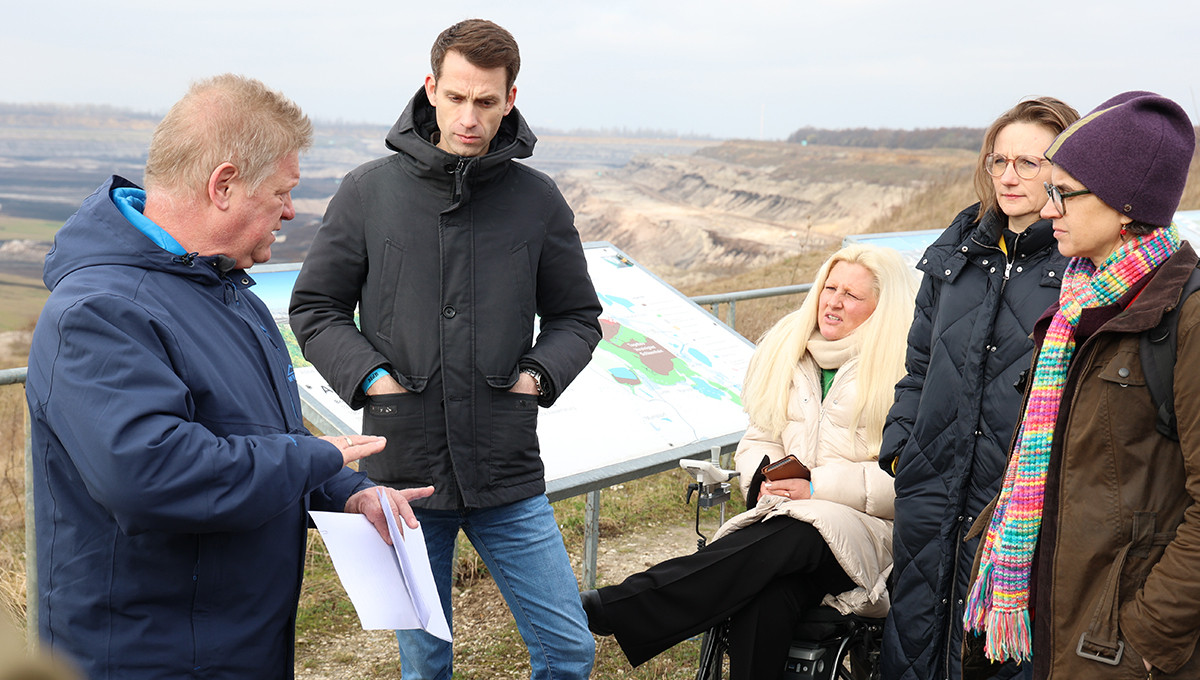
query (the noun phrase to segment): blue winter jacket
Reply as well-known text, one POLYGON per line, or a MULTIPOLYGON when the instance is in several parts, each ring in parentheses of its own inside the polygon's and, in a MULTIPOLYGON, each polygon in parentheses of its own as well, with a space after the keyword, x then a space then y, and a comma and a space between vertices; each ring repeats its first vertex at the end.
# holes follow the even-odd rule
POLYGON ((38 561, 40 634, 43 642, 78 662, 90 678, 290 678, 293 674, 294 620, 302 573, 308 509, 341 510, 352 493, 371 484, 344 466, 337 447, 309 435, 303 427, 298 394, 287 350, 266 306, 248 290, 254 281, 241 269, 221 273, 216 265, 229 258, 173 255, 130 224, 113 203, 110 190, 135 185, 115 176, 93 193, 59 231, 45 264, 44 280, 51 292, 34 332, 26 389, 31 415, 38 561))

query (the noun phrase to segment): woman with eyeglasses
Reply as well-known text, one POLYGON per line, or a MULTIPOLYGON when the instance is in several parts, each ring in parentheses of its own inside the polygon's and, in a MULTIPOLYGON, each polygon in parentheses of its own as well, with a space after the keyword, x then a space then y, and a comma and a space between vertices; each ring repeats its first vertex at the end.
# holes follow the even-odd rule
MULTIPOLYGON (((883 638, 883 677, 889 680, 959 679, 963 607, 976 543, 963 540, 972 522, 999 490, 1007 449, 1020 409, 1020 394, 1013 385, 1029 363, 1033 343, 1027 338, 1038 316, 1056 300, 1065 259, 1057 253, 1050 223, 1038 216, 1048 197, 1042 184, 1050 178, 1050 165, 1042 154, 1058 134, 1079 117, 1075 109, 1056 99, 1045 97, 1022 101, 994 121, 986 132, 973 177, 979 202, 963 210, 922 256, 917 266, 924 274, 909 337, 905 377, 900 380, 884 432, 879 464, 895 476, 894 568, 891 581, 892 604, 883 638)), ((1001 677, 1015 675, 1015 666, 1001 677)))
POLYGON ((1128 92, 1110 99, 1058 136, 1045 153, 1053 164, 1046 189, 1051 198, 1040 214, 1051 221, 1060 252, 1069 258, 1058 302, 1034 326, 1036 353, 1022 417, 995 510, 981 518, 979 528, 986 529, 966 616, 969 633, 965 658, 1032 661, 1033 678, 1200 678, 1200 504, 1200 302, 1200 296, 1180 297, 1199 259, 1189 244, 1181 243, 1173 218, 1184 189, 1195 148, 1195 130, 1180 105, 1148 92, 1128 92), (1178 304, 1176 348, 1173 358, 1175 429, 1160 431, 1151 385, 1152 329, 1178 304))

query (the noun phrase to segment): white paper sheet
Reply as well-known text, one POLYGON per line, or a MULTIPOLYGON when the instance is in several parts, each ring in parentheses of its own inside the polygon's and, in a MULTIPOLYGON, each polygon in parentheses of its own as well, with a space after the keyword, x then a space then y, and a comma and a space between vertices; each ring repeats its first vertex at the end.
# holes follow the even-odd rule
POLYGON ((451 641, 451 633, 436 591, 422 530, 405 527, 403 538, 379 488, 378 492, 394 545, 387 545, 370 522, 362 514, 309 511, 327 547, 337 573, 365 629, 423 629, 442 640, 451 641))

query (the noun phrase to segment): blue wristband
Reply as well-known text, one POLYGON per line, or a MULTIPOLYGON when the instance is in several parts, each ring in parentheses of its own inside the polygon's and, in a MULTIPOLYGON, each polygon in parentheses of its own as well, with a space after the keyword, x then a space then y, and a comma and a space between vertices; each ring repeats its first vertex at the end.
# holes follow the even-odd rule
POLYGON ((388 370, 382 367, 377 368, 367 375, 362 384, 362 390, 365 394, 372 385, 381 378, 391 373, 388 370))

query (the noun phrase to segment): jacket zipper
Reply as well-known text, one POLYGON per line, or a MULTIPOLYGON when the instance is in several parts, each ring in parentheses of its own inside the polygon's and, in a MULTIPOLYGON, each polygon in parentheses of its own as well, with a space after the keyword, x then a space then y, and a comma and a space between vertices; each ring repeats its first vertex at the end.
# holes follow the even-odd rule
POLYGON ((222 275, 221 279, 223 287, 227 295, 232 298, 232 303, 235 307, 240 305, 240 297, 236 286, 226 276, 222 275))
POLYGON ((199 579, 203 548, 203 541, 201 536, 195 535, 196 556, 193 566, 193 593, 191 610, 189 614, 189 622, 191 630, 192 644, 192 665, 194 671, 201 666, 201 655, 196 621, 197 617, 197 610, 199 606, 201 584, 199 579))
MULTIPOLYGON (((458 205, 462 199, 466 171, 468 167, 468 158, 459 156, 452 172, 454 176, 451 204, 452 208, 458 205)), ((465 499, 454 468, 453 455, 451 455, 449 472, 452 485, 455 491, 456 506, 461 510, 465 508, 465 499)), ((439 249, 444 247, 441 243, 441 238, 439 235, 439 249)), ((444 288, 440 284, 439 289, 444 288)))
POLYGON ((456 165, 453 171, 454 179, 454 186, 452 194, 452 203, 456 204, 461 200, 463 193, 463 188, 465 177, 465 172, 468 160, 464 157, 459 157, 456 165))
POLYGON ((1024 232, 1016 234, 1010 247, 1011 255, 1008 253, 1004 253, 1006 262, 1001 285, 1001 295, 1010 277, 1011 270, 1016 258, 1018 244, 1024 232))
MULTIPOLYGON (((949 613, 955 612, 955 605, 954 590, 956 586, 962 549, 962 522, 959 521, 955 537, 955 548, 953 558, 950 585, 950 596, 945 603, 949 613)), ((954 625, 962 625, 962 616, 949 616, 944 647, 944 666, 942 670, 942 676, 948 680, 952 677, 950 671, 952 653, 951 653, 954 625)))
MULTIPOLYGON (((982 243, 972 238, 973 242, 982 247, 997 251, 1001 253, 1005 260, 1005 264, 1002 277, 1001 294, 1010 278, 1011 270, 1016 258, 1017 246, 1024 232, 1015 235, 1015 237, 1009 249, 1012 254, 1010 255, 997 245, 990 245, 982 243)), ((1002 240, 1003 235, 999 236, 1002 240)))
MULTIPOLYGON (((945 604, 949 612, 955 612, 956 602, 954 595, 962 550, 963 536, 963 522, 962 518, 965 514, 960 510, 959 520, 955 537, 955 543, 949 592, 951 596, 946 599, 945 604)), ((1001 298, 1007 284, 1010 279, 1012 267, 1015 262, 1018 244, 1024 232, 1016 234, 1009 248, 1011 255, 998 245, 988 245, 972 240, 980 246, 1000 252, 1005 261, 1000 290, 1001 298)), ((961 616, 949 616, 944 646, 944 658, 942 676, 948 680, 952 677, 950 671, 952 652, 953 631, 956 624, 961 624, 961 616)), ((999 238, 1004 238, 1002 233, 999 238)), ((995 323, 993 318, 993 329, 995 323)))

